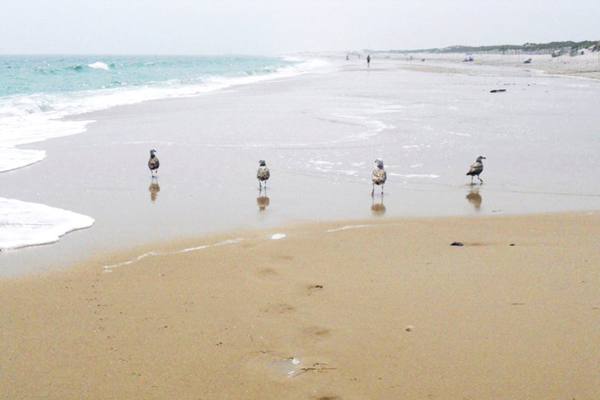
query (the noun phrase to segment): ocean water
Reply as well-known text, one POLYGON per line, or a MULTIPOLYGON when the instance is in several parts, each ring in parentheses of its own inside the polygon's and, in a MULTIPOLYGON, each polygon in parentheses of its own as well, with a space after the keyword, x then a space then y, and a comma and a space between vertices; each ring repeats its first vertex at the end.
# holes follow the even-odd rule
MULTIPOLYGON (((318 60, 299 60, 277 57, 231 56, 0 56, 0 173, 22 168, 43 161, 46 156, 45 151, 18 148, 21 146, 85 132, 90 120, 69 120, 64 117, 157 99, 197 96, 232 86, 248 84, 327 69, 329 64, 318 60)), ((11 199, 0 199, 0 251, 56 241, 57 237, 72 230, 90 226, 94 222, 87 217, 66 211, 11 199)))
MULTIPOLYGON (((272 73, 283 67, 298 64, 290 59, 243 56, 120 56, 0 56, 0 96, 5 100, 4 96, 20 95, 69 93, 107 89, 162 86, 163 87, 204 84, 214 82, 214 78, 220 78, 261 75, 272 73)), ((46 98, 47 102, 41 102, 36 105, 30 103, 16 104, 16 107, 26 112, 42 110, 46 107, 52 107, 52 98, 46 98)))
POLYGON ((292 59, 242 56, 194 57, 137 56, 133 57, 98 56, 0 56, 0 172, 23 167, 45 159, 44 151, 20 150, 15 147, 49 139, 83 132, 90 121, 63 121, 64 117, 105 109, 116 106, 137 103, 150 100, 198 95, 235 85, 293 75, 324 67, 323 62, 315 61, 301 63, 292 59))

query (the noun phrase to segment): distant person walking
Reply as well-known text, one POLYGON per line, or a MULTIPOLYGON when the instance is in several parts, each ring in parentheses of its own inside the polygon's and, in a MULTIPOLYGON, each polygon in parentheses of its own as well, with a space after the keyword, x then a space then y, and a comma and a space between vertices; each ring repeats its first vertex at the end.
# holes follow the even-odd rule
POLYGON ((370 59, 371 61, 370 55, 367 55, 367 63, 369 67, 370 65, 370 59))

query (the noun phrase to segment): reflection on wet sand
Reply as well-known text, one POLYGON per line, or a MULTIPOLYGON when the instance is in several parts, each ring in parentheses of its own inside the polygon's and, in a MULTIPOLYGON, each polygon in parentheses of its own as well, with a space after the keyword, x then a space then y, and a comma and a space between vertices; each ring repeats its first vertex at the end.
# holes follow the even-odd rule
POLYGON ((155 176, 151 178, 151 182, 149 187, 150 197, 151 202, 155 202, 160 191, 160 188, 157 177, 155 177, 155 176))
POLYGON ((479 192, 479 188, 472 188, 468 194, 467 193, 466 198, 470 204, 472 204, 474 208, 476 211, 480 211, 482 201, 482 197, 480 193, 479 192))
POLYGON ((386 208, 383 202, 383 196, 382 194, 380 202, 376 203, 375 202, 375 198, 373 197, 371 209, 371 212, 375 215, 381 215, 385 214, 386 210, 386 208))
POLYGON ((259 195, 256 200, 257 204, 259 208, 259 211, 265 211, 267 207, 268 207, 270 203, 270 199, 267 196, 266 188, 264 188, 264 196, 263 194, 263 190, 259 190, 259 195))

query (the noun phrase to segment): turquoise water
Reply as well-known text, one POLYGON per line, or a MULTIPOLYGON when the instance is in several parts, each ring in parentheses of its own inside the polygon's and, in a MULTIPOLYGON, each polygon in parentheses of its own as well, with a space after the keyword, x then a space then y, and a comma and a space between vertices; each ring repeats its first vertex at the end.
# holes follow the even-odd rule
POLYGON ((252 56, 88 56, 39 56, 0 56, 0 97, 19 94, 48 93, 57 93, 152 85, 195 84, 202 83, 212 77, 234 77, 267 74, 296 63, 281 58, 252 56))
MULTIPOLYGON (((302 61, 272 57, 247 56, 0 56, 0 173, 22 168, 46 159, 46 150, 24 148, 20 146, 85 132, 92 120, 70 119, 66 117, 132 104, 161 99, 196 96, 232 87, 297 75, 326 68, 328 64, 317 60, 302 61)), ((55 242, 66 232, 91 226, 93 218, 40 204, 24 202, 17 199, 0 198, 0 251, 9 249, 55 242)))
POLYGON ((83 132, 88 121, 66 121, 65 117, 146 101, 170 98, 194 96, 237 85, 249 84, 307 72, 319 68, 319 64, 291 60, 279 57, 246 56, 34 56, 17 55, 13 56, 0 56, 0 172, 19 168, 44 160, 44 151, 20 150, 18 146, 83 132))

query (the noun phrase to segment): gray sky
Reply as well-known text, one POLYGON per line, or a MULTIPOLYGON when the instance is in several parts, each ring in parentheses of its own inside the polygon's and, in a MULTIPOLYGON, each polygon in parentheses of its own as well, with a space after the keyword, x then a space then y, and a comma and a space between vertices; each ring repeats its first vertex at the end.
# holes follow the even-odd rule
POLYGON ((600 0, 350 0, 223 0, 217 1, 189 0, 0 0, 0 53, 23 54, 33 53, 88 54, 276 54, 306 51, 377 49, 381 50, 441 47, 452 45, 522 44, 528 42, 600 40, 600 0))

